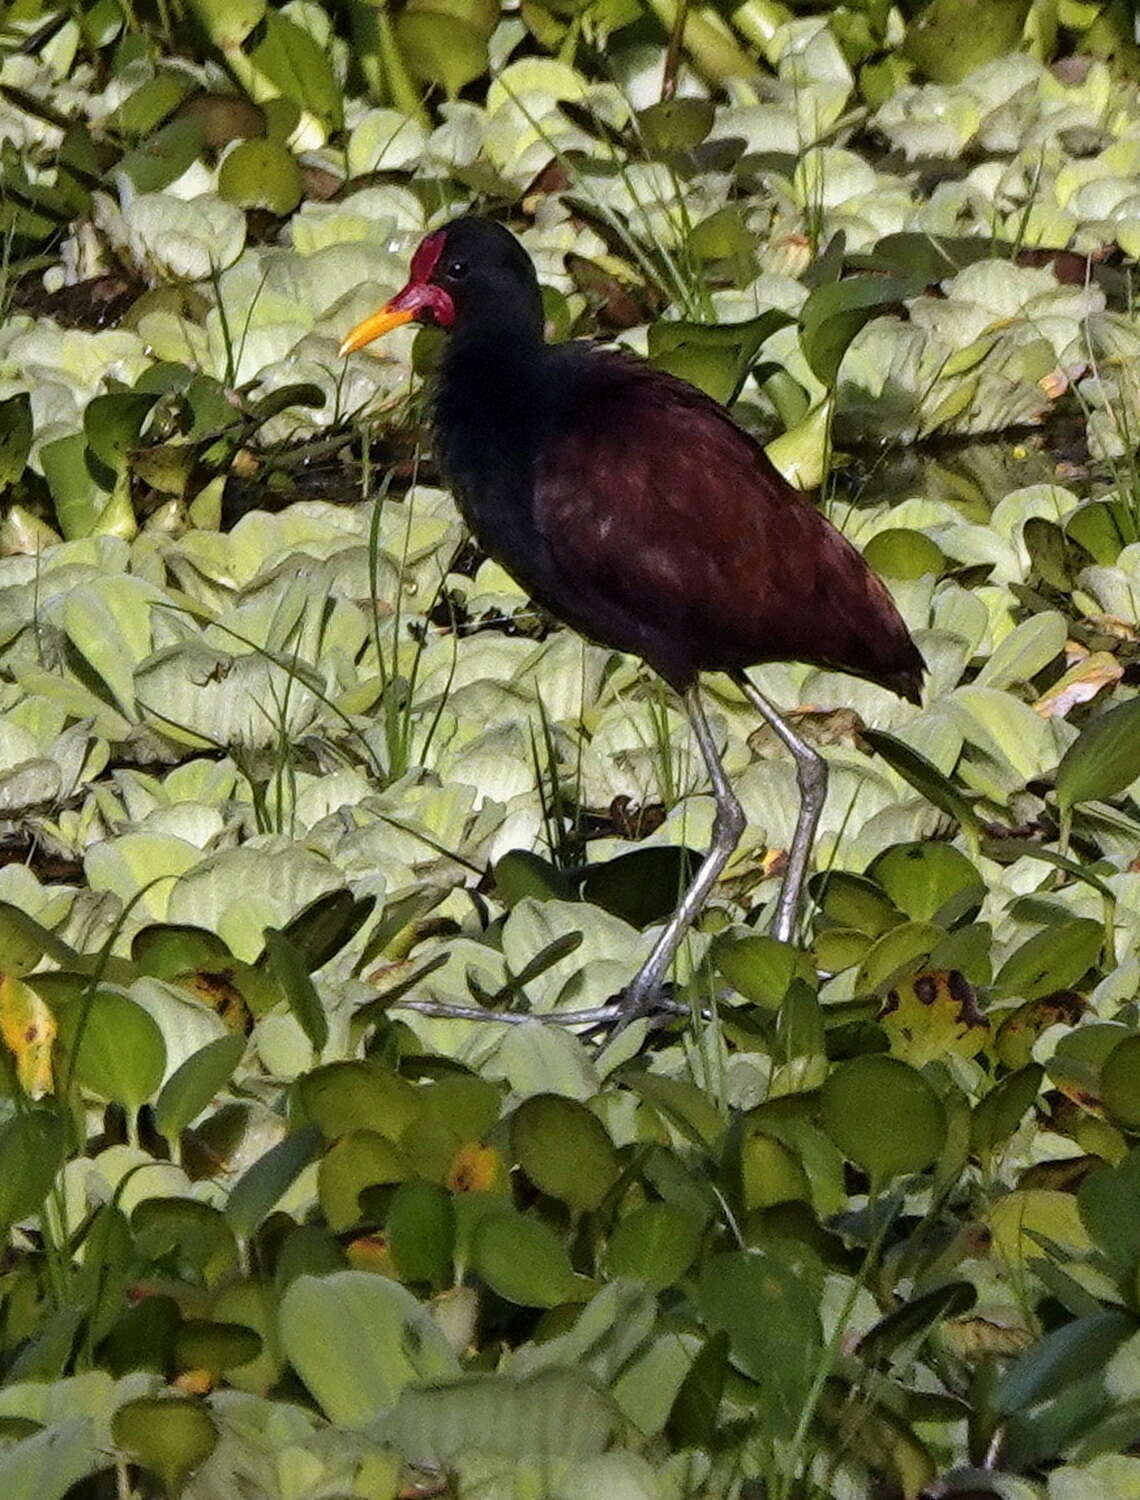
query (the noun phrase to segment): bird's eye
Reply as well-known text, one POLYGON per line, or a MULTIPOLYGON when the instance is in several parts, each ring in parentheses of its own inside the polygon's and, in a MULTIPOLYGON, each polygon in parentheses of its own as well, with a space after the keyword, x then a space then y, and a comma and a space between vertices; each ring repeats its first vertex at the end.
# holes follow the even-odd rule
POLYGON ((467 275, 469 267, 466 261, 458 259, 452 261, 448 264, 445 272, 447 279, 454 281, 461 280, 467 275))

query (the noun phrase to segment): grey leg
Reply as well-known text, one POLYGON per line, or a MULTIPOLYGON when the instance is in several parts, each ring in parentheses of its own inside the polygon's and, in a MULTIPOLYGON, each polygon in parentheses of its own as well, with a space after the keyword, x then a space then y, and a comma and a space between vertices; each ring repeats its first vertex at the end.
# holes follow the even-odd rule
POLYGON ((772 936, 783 942, 792 942, 796 933, 808 863, 827 791, 828 767, 823 757, 799 737, 779 712, 763 696, 742 671, 732 675, 740 689, 794 757, 801 798, 800 810, 772 926, 772 936))
POLYGON ((694 684, 684 695, 684 703, 695 735, 706 763, 716 799, 716 811, 711 845, 693 881, 672 918, 662 932, 647 960, 620 997, 624 1023, 651 1009, 676 951, 738 843, 745 825, 743 810, 727 778, 701 702, 698 685, 694 684))

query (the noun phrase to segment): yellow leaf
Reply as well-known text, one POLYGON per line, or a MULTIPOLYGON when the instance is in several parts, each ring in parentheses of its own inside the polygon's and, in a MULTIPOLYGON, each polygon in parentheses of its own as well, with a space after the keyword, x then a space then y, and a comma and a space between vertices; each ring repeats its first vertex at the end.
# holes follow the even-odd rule
POLYGON ((1045 718, 1064 717, 1075 706, 1089 701, 1105 687, 1115 683, 1123 676, 1123 667, 1111 652, 1098 651, 1090 654, 1064 674, 1033 706, 1035 712, 1045 718))
POLYGON ((964 1058, 974 1057, 986 1044, 990 1033, 989 1023, 978 1008, 973 987, 958 971, 935 970, 918 973, 890 990, 879 1016, 880 1023, 889 1037, 891 1054, 917 1068, 950 1052, 964 1058))
POLYGON ((57 1028, 52 1012, 31 986, 20 979, 6 975, 0 977, 0 1036, 15 1060, 18 1081, 25 1093, 34 1100, 52 1091, 52 1050, 57 1028))

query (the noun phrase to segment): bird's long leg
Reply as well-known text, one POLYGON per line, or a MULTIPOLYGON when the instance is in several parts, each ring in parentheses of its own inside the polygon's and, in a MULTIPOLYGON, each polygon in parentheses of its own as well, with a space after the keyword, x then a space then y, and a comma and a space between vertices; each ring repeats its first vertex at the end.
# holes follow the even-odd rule
POLYGON ((798 736, 781 714, 765 698, 743 672, 735 672, 733 677, 742 692, 794 757, 801 804, 771 931, 774 938, 787 943, 793 940, 798 922, 807 867, 819 820, 826 799, 828 776, 827 763, 821 755, 798 736))
POLYGON ((620 1003, 626 1020, 632 1019, 652 1007, 675 952, 736 847, 745 826, 743 810, 728 780, 703 707, 698 687, 695 683, 684 693, 684 703, 696 738, 706 763, 715 794, 716 810, 710 847, 694 879, 641 969, 622 993, 620 1003))

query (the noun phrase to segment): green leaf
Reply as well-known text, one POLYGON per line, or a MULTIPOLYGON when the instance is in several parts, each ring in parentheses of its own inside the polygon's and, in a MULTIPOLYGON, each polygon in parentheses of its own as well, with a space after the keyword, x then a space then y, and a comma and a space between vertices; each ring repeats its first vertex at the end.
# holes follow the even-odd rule
POLYGON ((944 927, 950 927, 977 912, 985 896, 985 884, 977 869, 965 855, 951 845, 926 841, 896 844, 879 855, 868 868, 867 875, 881 886, 897 909, 916 922, 932 922, 944 927))
POLYGON ((20 392, 0 402, 0 488, 7 488, 20 478, 26 466, 33 437, 33 423, 29 396, 27 392, 20 392))
POLYGON ((1056 775, 1056 792, 1059 805, 1065 812, 1082 803, 1111 797, 1122 791, 1140 776, 1140 697, 1136 697, 1105 712, 1088 724, 1062 757, 1056 775))
POLYGON ((769 1417, 792 1431, 806 1401, 821 1353, 822 1335, 819 1314, 819 1288, 812 1277, 790 1267, 776 1256, 763 1251, 716 1254, 706 1262, 697 1292, 697 1307, 707 1328, 728 1333, 733 1359, 748 1376, 763 1386, 769 1417))
POLYGON ((217 1429, 207 1407, 197 1401, 172 1397, 142 1397, 120 1406, 113 1416, 111 1427, 115 1443, 143 1466, 160 1477, 169 1495, 177 1494, 187 1479, 213 1452, 218 1440, 217 1429))
POLYGON ((564 1303, 586 1300, 593 1289, 593 1282, 574 1273, 567 1250, 554 1231, 542 1223, 513 1211, 501 1211, 489 1214, 480 1222, 473 1241, 473 1267, 493 1291, 506 1301, 529 1307, 551 1308, 564 1303))
POLYGON ((693 150, 705 140, 711 131, 715 116, 715 108, 711 100, 693 97, 662 100, 638 112, 637 123, 642 142, 647 152, 654 155, 693 150))
POLYGON ((894 1309, 874 1325, 859 1339, 858 1352, 862 1359, 872 1362, 884 1360, 905 1345, 910 1345, 909 1354, 913 1355, 914 1346, 924 1340, 943 1319, 961 1317, 973 1307, 977 1299, 977 1289, 967 1281, 956 1281, 916 1296, 894 1309))
POLYGON ((1002 996, 1032 1000, 1073 986, 1097 963, 1104 940, 1104 929, 1100 923, 1088 918, 1075 918, 1055 922, 1029 938, 1006 959, 996 978, 996 992, 1002 996))
POLYGON ((178 117, 168 122, 124 155, 117 168, 125 174, 137 193, 160 192, 185 173, 204 151, 205 141, 201 125, 193 118, 178 117))
POLYGON ((1132 1315, 1113 1309, 1076 1320, 1046 1334, 1034 1342, 997 1382, 992 1399, 997 1412, 1013 1414, 1059 1394, 1071 1383, 1091 1375, 1099 1375, 1108 1359, 1125 1338, 1136 1330, 1132 1315))
POLYGON ((815 978, 809 960, 791 946, 764 935, 741 936, 732 933, 719 936, 713 942, 711 954, 716 969, 729 984, 749 1001, 773 1011, 781 1004, 793 979, 798 977, 810 983, 815 978))
POLYGON ((189 0, 189 7, 206 31, 212 43, 224 53, 238 48, 266 15, 267 0, 189 0))
POLYGON ((72 1059, 73 1076, 82 1087, 133 1112, 153 1097, 161 1084, 166 1064, 166 1048, 159 1026, 145 1009, 116 992, 101 990, 68 1006, 60 1019, 61 1033, 72 1059))
POLYGON ((243 140, 228 152, 219 169, 218 188, 219 195, 245 209, 260 208, 278 216, 289 215, 297 206, 303 194, 303 180, 300 167, 292 152, 278 142, 266 138, 243 140))
POLYGON ((395 35, 403 58, 411 74, 421 82, 442 87, 450 99, 454 99, 464 87, 486 72, 488 65, 487 40, 480 30, 463 19, 440 10, 406 8, 395 19, 395 35))
POLYGON ((99 462, 117 476, 126 469, 131 452, 139 445, 141 431, 158 398, 154 393, 118 392, 94 397, 87 405, 84 412, 84 431, 88 446, 99 462))
POLYGON ((1127 1130, 1134 1132, 1140 1131, 1140 1035, 1131 1035, 1119 1042, 1104 1062, 1100 1078, 1100 1090, 1102 1101, 1113 1120, 1127 1130))
POLYGON ((689 381, 723 404, 729 404, 736 396, 763 343, 775 332, 792 321, 788 315, 776 309, 770 309, 755 318, 736 323, 706 324, 683 320, 651 322, 648 333, 648 352, 650 360, 656 367, 689 381))
POLYGON ((531 1182, 542 1191, 567 1203, 576 1214, 597 1209, 621 1173, 616 1151, 602 1122, 584 1105, 556 1094, 538 1094, 523 1101, 511 1119, 511 1144, 517 1160, 531 1182))
POLYGON ((1036 1100, 1044 1074, 1044 1069, 1036 1063, 1031 1063, 1011 1073, 986 1094, 974 1110, 971 1119, 971 1150, 982 1155, 987 1155, 1006 1142, 1036 1100))
POLYGON ((408 1175, 408 1168, 403 1151, 385 1136, 369 1130, 355 1130, 343 1135, 321 1158, 318 1174, 318 1192, 322 1210, 331 1229, 340 1233, 358 1224, 362 1216, 360 1194, 369 1188, 403 1181, 408 1175))
POLYGON ((867 728, 862 733, 862 737, 898 774, 931 803, 959 823, 964 830, 976 836, 980 830, 979 820, 971 805, 962 792, 927 758, 895 736, 884 731, 867 728))
POLYGON ((303 1170, 319 1156, 322 1146, 321 1133, 310 1125, 294 1131, 256 1159, 230 1191, 226 1206, 226 1216, 239 1238, 248 1240, 303 1170))
POLYGON ((811 292, 801 309, 799 317, 800 342, 805 357, 813 372, 825 387, 833 390, 843 357, 855 336, 869 321, 923 289, 916 279, 902 279, 889 276, 858 276, 846 280, 824 284, 811 292))
POLYGON ((449 1282, 455 1246, 455 1216, 450 1195, 441 1188, 425 1181, 413 1180, 401 1183, 394 1194, 386 1223, 386 1234, 397 1271, 404 1282, 426 1283, 437 1291, 449 1282))
POLYGON ((0 1158, 4 1163, 4 1170, 0 1175, 0 1224, 5 1231, 18 1221, 37 1212, 43 1203, 64 1160, 65 1134, 62 1118, 53 1111, 41 1107, 18 1113, 0 1124, 0 1158))
POLYGON ((185 1371, 205 1371, 215 1377, 230 1369, 249 1363, 261 1354, 263 1341, 255 1331, 240 1324, 204 1319, 186 1319, 175 1333, 173 1355, 175 1368, 185 1371))
POLYGON ((155 1105, 155 1123, 157 1130, 171 1142, 175 1142, 196 1117, 204 1111, 230 1080, 245 1050, 246 1040, 241 1034, 218 1038, 196 1051, 179 1066, 163 1086, 155 1105))
POLYGON ((328 1041, 328 1023, 323 1006, 300 950, 281 933, 273 929, 266 929, 265 942, 270 971, 280 987, 292 1013, 304 1031, 315 1051, 319 1054, 328 1041))
POLYGON ((339 130, 343 122, 342 93, 334 75, 329 58, 308 31, 278 11, 269 11, 264 17, 260 40, 249 54, 249 60, 258 75, 273 85, 276 91, 316 118, 329 131, 339 130))
POLYGON ((319 1278, 302 1275, 292 1282, 282 1300, 279 1318, 283 1347, 295 1370, 334 1424, 357 1428, 394 1406, 404 1388, 422 1383, 439 1383, 459 1376, 458 1361, 427 1307, 396 1281, 364 1272, 346 1271, 319 1278))
POLYGON ((923 533, 905 528, 886 528, 873 536, 863 549, 865 560, 872 569, 884 577, 912 580, 928 575, 939 576, 947 569, 946 557, 936 543, 923 533))
POLYGON ((934 1163, 942 1146, 946 1114, 937 1095, 919 1072, 900 1061, 881 1055, 866 1055, 841 1064, 827 1077, 820 1094, 820 1119, 825 1130, 839 1149, 879 1183, 899 1174, 919 1172, 934 1163))
POLYGON ((655 1290, 663 1290, 679 1281, 697 1256, 703 1229, 702 1221, 679 1206, 664 1202, 652 1202, 638 1207, 621 1219, 610 1240, 607 1261, 609 1276, 643 1280, 655 1290))
POLYGON ((957 84, 976 68, 1017 50, 1031 0, 932 0, 915 17, 908 28, 901 52, 930 78, 941 84, 957 84))

